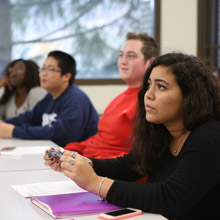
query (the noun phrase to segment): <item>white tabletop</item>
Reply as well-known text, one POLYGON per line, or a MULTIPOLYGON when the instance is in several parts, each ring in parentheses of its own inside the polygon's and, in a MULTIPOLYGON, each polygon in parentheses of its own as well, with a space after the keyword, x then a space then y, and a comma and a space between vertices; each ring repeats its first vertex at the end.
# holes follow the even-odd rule
POLYGON ((40 146, 38 145, 44 146, 48 146, 48 145, 52 147, 56 147, 59 145, 57 145, 53 142, 49 140, 26 140, 15 138, 10 139, 0 138, 0 146, 23 146, 21 147, 26 146, 40 146))
MULTIPOLYGON (((20 158, 6 157, 0 156, 0 194, 1 200, 0 219, 9 220, 19 219, 24 220, 52 220, 53 218, 31 203, 29 199, 25 198, 12 188, 11 185, 26 184, 55 181, 60 181, 69 180, 69 178, 65 177, 64 174, 56 172, 47 167, 44 166, 43 153, 38 155, 24 155, 20 158)), ((0 138, 0 147, 7 146, 25 147, 32 146, 44 146, 57 147, 57 145, 50 141, 29 140, 11 139, 4 139, 0 138)), ((142 215, 130 218, 130 219, 135 220, 142 220, 146 219, 153 220, 162 220, 167 219, 159 215, 145 213, 142 215)), ((88 216, 74 217, 75 220, 96 220, 98 219, 97 215, 90 215, 88 216)))
MULTIPOLYGON (((48 169, 50 168, 44 166, 44 162, 43 157, 44 153, 40 154, 30 155, 22 155, 22 157, 18 157, 2 156, 0 154, 0 172, 16 171, 33 170, 44 169, 48 169)), ((51 141, 47 140, 28 140, 14 139, 16 138, 10 139, 6 139, 0 138, 0 148, 8 146, 23 147, 39 147, 48 146, 48 148, 53 147, 58 147, 56 144, 51 141)))
MULTIPOLYGON (((26 220, 38 220, 43 219, 48 220, 52 220, 53 218, 31 203, 29 199, 22 196, 16 191, 10 185, 25 184, 54 181, 59 181, 70 180, 61 173, 56 172, 52 170, 34 170, 32 171, 26 171, 4 172, 0 172, 1 185, 0 189, 1 203, 0 219, 9 220, 17 219, 26 220)), ((153 220, 164 220, 163 216, 144 213, 143 215, 130 218, 133 220, 142 220, 146 219, 153 220)), ((93 220, 98 219, 97 215, 90 215, 88 216, 74 217, 74 219, 79 220, 93 220)))

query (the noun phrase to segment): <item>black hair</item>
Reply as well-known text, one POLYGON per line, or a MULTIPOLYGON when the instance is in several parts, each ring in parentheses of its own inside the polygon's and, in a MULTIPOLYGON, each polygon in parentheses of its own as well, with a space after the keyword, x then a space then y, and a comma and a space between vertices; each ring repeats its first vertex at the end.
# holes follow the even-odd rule
MULTIPOLYGON (((17 62, 23 62, 25 66, 26 70, 26 76, 24 80, 24 85, 27 89, 27 93, 29 92, 31 88, 35 87, 40 85, 39 74, 39 66, 33 61, 31 60, 17 59, 15 60, 10 62, 5 68, 2 75, 8 77, 10 73, 9 69, 13 67, 17 62)), ((16 91, 16 87, 13 87, 12 90, 9 90, 8 86, 7 88, 6 86, 3 94, 0 100, 0 105, 6 104, 10 98, 16 91)))
POLYGON ((58 61, 58 65, 61 69, 61 75, 65 75, 67 73, 71 73, 72 76, 71 77, 69 81, 69 85, 73 84, 74 80, 75 82, 76 70, 76 62, 74 58, 70 55, 66 53, 61 51, 55 50, 56 51, 51 51, 48 55, 48 57, 53 57, 58 61))

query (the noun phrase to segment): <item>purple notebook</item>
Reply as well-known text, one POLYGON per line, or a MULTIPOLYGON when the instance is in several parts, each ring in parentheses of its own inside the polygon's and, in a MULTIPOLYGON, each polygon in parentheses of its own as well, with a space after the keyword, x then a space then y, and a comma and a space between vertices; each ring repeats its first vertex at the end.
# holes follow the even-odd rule
POLYGON ((98 213, 120 209, 121 207, 112 204, 102 200, 96 195, 92 193, 88 192, 82 192, 78 193, 64 194, 58 195, 38 196, 31 198, 31 202, 43 210, 54 218, 60 218, 64 217, 80 215, 94 213, 98 213))

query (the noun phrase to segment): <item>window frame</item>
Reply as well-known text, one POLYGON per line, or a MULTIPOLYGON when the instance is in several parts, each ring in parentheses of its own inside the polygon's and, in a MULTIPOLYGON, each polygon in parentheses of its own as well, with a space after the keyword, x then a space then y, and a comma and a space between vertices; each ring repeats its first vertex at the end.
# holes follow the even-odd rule
POLYGON ((220 45, 218 45, 218 42, 212 42, 213 40, 212 39, 214 35, 214 41, 219 38, 218 37, 218 25, 218 18, 219 8, 217 7, 213 7, 212 3, 213 4, 217 5, 219 0, 202 0, 198 1, 198 46, 197 53, 198 57, 199 57, 206 60, 214 72, 214 70, 216 70, 218 63, 216 65, 215 63, 218 58, 218 55, 213 55, 213 52, 217 54, 215 50, 218 49, 220 50, 220 45), (215 9, 214 13, 212 12, 213 8, 215 9), (214 23, 213 21, 214 18, 214 23))

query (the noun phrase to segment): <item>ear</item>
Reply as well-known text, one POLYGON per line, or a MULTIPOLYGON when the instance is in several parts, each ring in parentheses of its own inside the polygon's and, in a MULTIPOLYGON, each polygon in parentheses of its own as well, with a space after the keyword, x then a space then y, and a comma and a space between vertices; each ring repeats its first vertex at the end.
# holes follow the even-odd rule
POLYGON ((68 83, 72 75, 70 72, 65 73, 63 76, 62 74, 62 78, 65 80, 63 81, 68 81, 68 83))
POLYGON ((148 68, 151 64, 155 58, 156 57, 152 57, 148 59, 145 64, 146 69, 148 69, 148 68))

